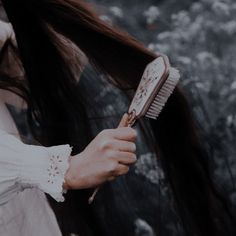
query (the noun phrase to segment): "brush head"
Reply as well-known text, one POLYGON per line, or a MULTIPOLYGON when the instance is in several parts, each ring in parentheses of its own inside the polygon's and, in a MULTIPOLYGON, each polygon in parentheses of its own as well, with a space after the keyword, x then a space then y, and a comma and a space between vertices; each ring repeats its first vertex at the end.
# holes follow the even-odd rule
POLYGON ((169 75, 161 88, 154 99, 146 113, 146 117, 154 119, 158 119, 157 118, 161 112, 171 94, 172 94, 179 81, 180 75, 178 70, 174 68, 171 67, 169 70, 169 75))
POLYGON ((146 116, 153 119, 157 118, 165 104, 175 88, 179 80, 180 76, 178 71, 170 66, 168 58, 165 56, 160 56, 154 60, 154 61, 147 65, 137 90, 129 108, 128 113, 130 117, 130 122, 131 124, 141 117, 146 116))
MULTIPOLYGON (((138 119, 144 116, 154 119, 156 119, 176 86, 179 80, 180 76, 178 70, 170 67, 169 61, 166 56, 160 56, 148 65, 145 70, 137 90, 129 108, 128 113, 129 117, 128 122, 128 126, 132 126, 136 121, 138 119)), ((89 204, 92 203, 99 189, 98 187, 89 199, 89 204)))

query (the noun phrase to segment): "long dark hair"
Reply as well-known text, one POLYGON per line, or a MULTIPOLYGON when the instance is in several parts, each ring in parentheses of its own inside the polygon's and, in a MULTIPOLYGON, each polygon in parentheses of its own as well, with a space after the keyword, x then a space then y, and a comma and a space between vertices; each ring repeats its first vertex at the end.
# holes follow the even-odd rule
MULTIPOLYGON (((26 74, 28 90, 27 94, 28 110, 28 120, 34 135, 41 143, 48 146, 65 143, 71 144, 74 148, 74 153, 82 150, 88 143, 91 137, 88 135, 86 114, 82 99, 76 89, 76 77, 68 60, 69 56, 72 51, 72 44, 77 46, 86 56, 91 64, 113 82, 124 89, 136 88, 146 65, 158 55, 148 50, 139 42, 125 33, 106 24, 91 10, 89 5, 79 0, 2 0, 9 19, 15 31, 20 57, 26 74), (60 40, 62 35, 65 40, 60 40)), ((226 203, 221 195, 214 186, 209 173, 207 155, 198 137, 194 123, 185 97, 178 87, 169 100, 157 121, 150 121, 155 137, 155 146, 162 159, 165 172, 170 184, 177 203, 179 212, 188 235, 208 236, 213 235, 232 235, 230 223, 232 219, 226 203)), ((79 229, 81 235, 86 235, 89 231, 79 229)), ((82 207, 83 212, 86 216, 86 209, 82 207)), ((82 216, 81 221, 86 223, 82 216)))

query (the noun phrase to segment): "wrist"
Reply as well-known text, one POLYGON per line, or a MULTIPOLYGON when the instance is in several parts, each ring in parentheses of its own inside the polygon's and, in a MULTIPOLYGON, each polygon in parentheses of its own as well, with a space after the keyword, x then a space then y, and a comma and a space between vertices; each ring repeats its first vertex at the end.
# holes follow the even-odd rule
POLYGON ((68 163, 69 165, 64 177, 63 188, 63 189, 67 190, 71 189, 70 182, 71 184, 71 177, 70 173, 71 165, 71 161, 74 156, 70 156, 68 160, 68 163))
POLYGON ((78 163, 77 163, 80 156, 80 154, 78 154, 74 156, 70 156, 69 161, 69 165, 68 169, 65 174, 63 186, 63 188, 67 190, 72 189, 80 189, 80 185, 81 187, 82 185, 79 180, 78 175, 79 177, 78 163))

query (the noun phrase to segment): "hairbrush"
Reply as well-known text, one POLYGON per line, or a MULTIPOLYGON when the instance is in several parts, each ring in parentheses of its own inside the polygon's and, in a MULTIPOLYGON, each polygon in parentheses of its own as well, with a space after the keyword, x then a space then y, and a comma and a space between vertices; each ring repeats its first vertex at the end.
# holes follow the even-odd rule
MULTIPOLYGON (((161 55, 153 61, 147 65, 145 69, 139 85, 137 89, 133 99, 127 113, 128 115, 128 126, 132 127, 140 118, 145 116, 152 119, 157 119, 168 99, 174 90, 178 83, 180 75, 178 70, 170 66, 169 60, 167 56, 161 55)), ((89 204, 92 203, 99 189, 97 187, 89 199, 89 204)))

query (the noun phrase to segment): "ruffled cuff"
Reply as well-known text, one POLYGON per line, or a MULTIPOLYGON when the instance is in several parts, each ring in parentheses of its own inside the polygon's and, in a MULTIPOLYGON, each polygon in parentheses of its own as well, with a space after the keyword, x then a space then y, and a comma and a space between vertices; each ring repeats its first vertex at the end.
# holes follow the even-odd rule
POLYGON ((69 159, 71 154, 72 148, 68 145, 64 145, 48 147, 41 147, 26 145, 25 154, 27 158, 22 159, 22 164, 20 169, 19 178, 20 182, 24 185, 29 185, 29 187, 36 187, 53 197, 58 202, 64 201, 63 192, 63 185, 65 178, 65 174, 69 167, 69 159))

